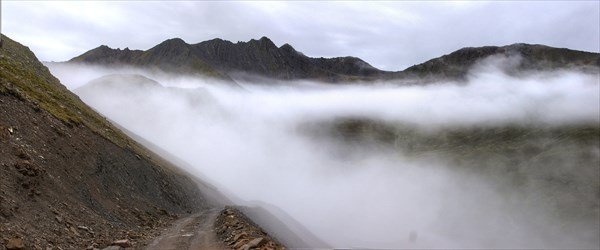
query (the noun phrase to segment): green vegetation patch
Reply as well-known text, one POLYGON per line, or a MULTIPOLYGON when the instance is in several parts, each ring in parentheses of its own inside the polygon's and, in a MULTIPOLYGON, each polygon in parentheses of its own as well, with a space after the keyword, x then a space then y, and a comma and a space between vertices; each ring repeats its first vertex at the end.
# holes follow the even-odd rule
POLYGON ((0 94, 14 96, 22 100, 30 102, 37 108, 43 109, 67 125, 72 126, 84 125, 120 146, 125 146, 130 144, 128 139, 120 132, 112 127, 107 121, 82 102, 79 98, 63 86, 35 56, 28 48, 3 35, 2 36, 3 45, 0 49, 0 94))

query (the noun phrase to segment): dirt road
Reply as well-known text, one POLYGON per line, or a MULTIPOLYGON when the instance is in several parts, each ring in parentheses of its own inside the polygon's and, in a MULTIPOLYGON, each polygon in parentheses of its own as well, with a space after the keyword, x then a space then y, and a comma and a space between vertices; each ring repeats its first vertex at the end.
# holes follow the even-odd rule
POLYGON ((214 230, 214 222, 221 209, 217 208, 215 208, 183 218, 175 222, 172 227, 168 229, 157 238, 153 242, 147 246, 146 250, 164 250, 171 249, 175 250, 196 249, 208 249, 221 250, 228 249, 216 238, 216 234, 214 230))

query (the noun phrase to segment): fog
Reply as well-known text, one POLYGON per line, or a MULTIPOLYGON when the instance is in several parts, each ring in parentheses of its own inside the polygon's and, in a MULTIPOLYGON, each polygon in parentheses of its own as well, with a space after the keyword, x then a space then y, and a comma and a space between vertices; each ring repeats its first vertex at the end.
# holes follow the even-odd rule
MULTIPOLYGON (((587 199, 566 201, 555 199, 543 184, 512 186, 493 177, 470 173, 468 168, 457 167, 446 155, 432 152, 425 157, 415 157, 399 148, 376 143, 351 142, 328 135, 333 122, 351 118, 358 118, 414 128, 425 133, 464 128, 510 126, 557 128, 587 125, 597 128, 600 121, 600 90, 598 76, 570 71, 535 73, 517 77, 508 75, 494 62, 481 65, 474 69, 465 82, 440 82, 424 85, 408 85, 400 81, 375 83, 330 85, 307 81, 261 84, 238 82, 240 87, 210 79, 188 76, 178 76, 129 68, 110 69, 82 65, 48 64, 53 74, 92 107, 111 120, 188 163, 188 170, 223 191, 235 204, 253 206, 263 204, 267 210, 277 209, 291 217, 278 219, 291 225, 291 218, 331 247, 344 248, 600 248, 599 219, 598 166, 589 164, 600 162, 598 143, 575 145, 592 157, 585 162, 586 175, 574 179, 589 181, 571 195, 587 199), (584 212, 562 213, 557 209, 585 203, 584 212), (112 74, 138 74, 148 78, 117 75, 95 80, 99 77, 112 74)), ((563 162, 553 168, 571 165, 563 162)))

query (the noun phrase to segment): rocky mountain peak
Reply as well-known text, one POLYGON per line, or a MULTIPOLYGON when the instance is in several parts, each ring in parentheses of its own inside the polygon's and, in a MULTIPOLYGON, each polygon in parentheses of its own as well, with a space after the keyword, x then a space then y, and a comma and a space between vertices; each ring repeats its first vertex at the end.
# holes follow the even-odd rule
POLYGON ((179 51, 187 49, 190 45, 188 44, 183 40, 179 38, 172 38, 174 39, 170 39, 166 40, 152 48, 149 50, 153 50, 157 49, 160 50, 179 51))
POLYGON ((290 53, 298 53, 290 44, 286 43, 280 47, 278 48, 282 51, 290 53))
POLYGON ((251 47, 256 47, 263 50, 277 50, 278 48, 270 39, 264 36, 259 39, 259 40, 252 39, 246 44, 249 45, 251 47))

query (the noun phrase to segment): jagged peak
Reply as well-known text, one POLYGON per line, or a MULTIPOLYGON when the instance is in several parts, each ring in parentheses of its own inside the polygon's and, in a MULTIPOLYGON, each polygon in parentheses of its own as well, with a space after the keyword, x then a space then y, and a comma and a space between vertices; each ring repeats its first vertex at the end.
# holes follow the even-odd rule
POLYGON ((286 43, 285 44, 279 47, 279 49, 286 51, 292 52, 296 52, 297 54, 297 52, 290 44, 286 43))
POLYGON ((92 50, 104 50, 102 51, 110 50, 114 50, 114 49, 106 45, 100 45, 100 46, 92 50))
POLYGON ((234 44, 230 41, 219 38, 213 38, 213 39, 200 42, 195 45, 200 45, 213 44, 211 45, 218 44, 234 44))
POLYGON ((519 43, 518 43, 508 45, 504 46, 501 47, 513 47, 517 48, 522 47, 537 47, 550 48, 549 46, 538 44, 519 43))
POLYGON ((252 44, 257 43, 260 45, 268 47, 272 47, 277 48, 277 47, 268 37, 264 36, 262 36, 259 40, 253 39, 252 39, 247 43, 252 44))
POLYGON ((168 39, 159 44, 158 46, 165 45, 189 45, 183 39, 179 38, 170 38, 172 39, 168 39))
POLYGON ((261 42, 268 42, 273 43, 268 37, 264 36, 263 36, 258 40, 261 42))

